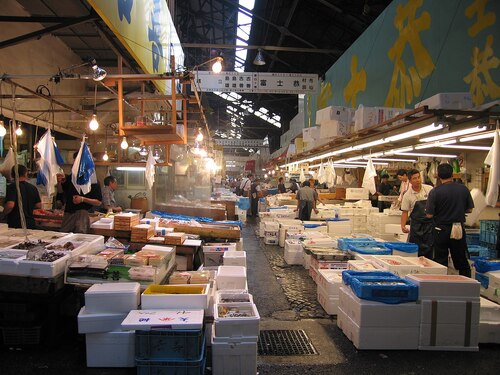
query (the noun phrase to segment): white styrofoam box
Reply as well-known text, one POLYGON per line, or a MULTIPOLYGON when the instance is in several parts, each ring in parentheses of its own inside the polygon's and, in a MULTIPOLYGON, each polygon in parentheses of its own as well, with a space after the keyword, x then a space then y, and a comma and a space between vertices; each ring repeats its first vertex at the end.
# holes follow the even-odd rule
POLYGON ((477 326, 479 324, 480 310, 480 301, 468 301, 438 300, 420 300, 421 310, 421 324, 455 324, 464 325, 468 324, 477 326))
POLYGON ((116 283, 94 284, 85 292, 85 304, 87 313, 116 312, 128 312, 138 308, 140 301, 140 284, 135 282, 130 282, 126 283, 116 283))
POLYGON ((369 193, 368 189, 364 188, 346 188, 346 198, 344 199, 368 199, 369 193))
POLYGON ((223 265, 230 266, 241 266, 246 267, 246 252, 244 251, 225 251, 223 255, 223 265))
POLYGON ((135 367, 135 331, 115 331, 104 333, 90 333, 86 334, 86 349, 87 367, 135 367))
POLYGON ((473 300, 479 300, 479 291, 480 283, 464 276, 458 275, 442 275, 420 274, 406 275, 407 280, 419 286, 419 300, 430 299, 434 299, 473 300))
POLYGON ((169 287, 176 290, 171 293, 161 293, 160 291, 146 295, 146 291, 141 294, 141 308, 145 310, 168 309, 204 309, 208 308, 209 302, 209 296, 211 295, 210 284, 188 284, 184 285, 180 284, 174 285, 160 285, 157 287, 169 287), (188 294, 189 289, 198 287, 203 293, 195 294, 188 294), (184 294, 181 289, 186 289, 184 294))
POLYGON ((481 343, 485 343, 500 344, 500 322, 481 321, 479 325, 478 342, 481 343))
POLYGON ((204 313, 203 309, 189 310, 170 309, 172 310, 160 309, 162 310, 133 310, 129 312, 127 316, 123 321, 121 325, 122 329, 127 330, 150 330, 153 328, 178 329, 202 329, 203 323, 204 313))
POLYGON ((266 237, 268 236, 264 237, 264 243, 267 245, 279 245, 279 238, 277 237, 266 237))
POLYGON ((285 249, 284 254, 284 259, 287 264, 292 265, 303 265, 304 263, 304 252, 302 251, 290 251, 285 249))
POLYGON ((338 106, 329 106, 324 108, 317 111, 316 114, 316 124, 322 124, 329 121, 333 120, 340 121, 350 124, 355 111, 353 108, 338 106))
POLYGON ((367 271, 371 271, 376 270, 381 268, 376 264, 373 264, 371 261, 363 260, 348 260, 347 264, 347 268, 350 270, 367 271))
POLYGON ((237 289, 246 289, 246 284, 247 278, 246 267, 238 266, 219 266, 217 274, 217 286, 218 290, 237 289))
POLYGON ((216 281, 215 279, 211 279, 210 288, 210 293, 208 302, 208 306, 205 310, 204 308, 204 313, 205 317, 213 317, 214 312, 214 308, 216 297, 216 292, 217 288, 216 285, 216 281))
POLYGON ((298 251, 302 252, 303 250, 303 246, 301 241, 296 239, 286 239, 285 242, 284 251, 294 252, 298 252, 298 251))
POLYGON ((300 232, 304 231, 304 226, 299 223, 300 224, 280 224, 279 235, 279 244, 280 248, 285 246, 286 234, 289 231, 296 232, 300 232))
POLYGON ((310 268, 312 256, 311 254, 303 253, 304 261, 303 265, 306 270, 309 270, 310 268))
POLYGON ((80 311, 77 318, 78 324, 78 333, 84 334, 85 333, 97 333, 114 331, 121 330, 121 324, 127 315, 125 312, 121 313, 104 313, 90 314, 86 312, 85 306, 83 306, 80 311))
POLYGON ((439 93, 434 95, 415 104, 415 108, 423 106, 428 106, 429 109, 446 109, 465 110, 474 107, 471 94, 468 92, 452 92, 450 93, 439 93))
POLYGON ((236 374, 245 375, 255 375, 257 372, 257 343, 241 341, 237 342, 220 342, 212 336, 212 340, 211 344, 212 350, 212 375, 232 375, 236 374))
MULTIPOLYGON (((216 304, 214 310, 214 320, 215 336, 219 338, 252 337, 259 337, 259 325, 260 317, 256 305, 253 303, 222 303, 220 304, 216 304), (247 316, 241 316, 227 317, 223 315, 223 311, 231 310, 234 309, 247 316)), ((250 339, 245 339, 245 341, 250 341, 250 339)))
MULTIPOLYGON (((381 107, 365 107, 361 104, 355 112, 354 117, 354 130, 357 131, 379 124, 397 116, 407 111, 407 110, 399 108, 381 107)), ((398 123, 396 122, 391 125, 395 125, 398 123)))
POLYGON ((156 227, 156 224, 159 223, 161 218, 157 217, 152 217, 154 218, 144 218, 140 220, 140 223, 143 224, 150 224, 156 227))
POLYGON ((357 349, 380 350, 414 350, 418 348, 419 336, 419 327, 409 327, 405 326, 401 327, 361 327, 356 324, 343 309, 340 305, 338 309, 337 322, 338 326, 354 345, 357 349))
POLYGON ((326 225, 321 225, 313 228, 309 228, 305 227, 304 230, 304 232, 311 232, 327 234, 328 232, 328 226, 326 225))
POLYGON ((421 308, 416 302, 412 302, 397 304, 386 304, 381 302, 365 300, 358 298, 348 286, 341 286, 339 290, 339 306, 359 327, 415 327, 418 329, 420 322, 421 308))
POLYGON ((317 283, 318 287, 322 288, 327 296, 339 296, 339 288, 343 285, 342 278, 342 274, 343 270, 337 269, 319 269, 318 272, 317 283))
MULTIPOLYGON (((412 252, 410 252, 400 251, 396 249, 392 249, 392 254, 393 256, 397 256, 411 258, 417 258, 418 256, 418 248, 416 251, 412 252)), ((421 273, 420 271, 419 273, 421 273)))
POLYGON ((425 257, 422 256, 418 257, 409 257, 406 259, 410 262, 417 264, 421 266, 418 270, 418 274, 427 274, 446 275, 448 270, 447 267, 444 266, 425 257))
POLYGON ((500 305, 485 298, 480 297, 480 322, 486 321, 491 322, 500 322, 500 305))
POLYGON ((346 136, 350 134, 351 127, 349 123, 342 121, 334 120, 330 120, 319 124, 319 130, 320 128, 319 137, 320 140, 327 140, 327 142, 330 138, 337 137, 342 137, 346 136))
POLYGON ((329 221, 327 224, 328 230, 328 234, 338 236, 347 236, 351 235, 352 229, 352 224, 351 220, 344 220, 342 221, 329 221))
POLYGON ((322 238, 317 238, 307 239, 303 240, 302 243, 304 247, 312 247, 331 248, 336 248, 337 246, 337 240, 334 239, 330 237, 320 237, 322 238))
POLYGON ((313 267, 310 265, 308 269, 309 273, 309 274, 315 283, 317 283, 318 274, 318 270, 313 267))
POLYGON ((220 290, 215 292, 215 304, 234 303, 253 303, 253 298, 252 294, 250 294, 245 290, 220 290))
POLYGON ((480 291, 480 295, 485 297, 495 302, 500 304, 500 295, 498 286, 497 288, 496 288, 490 285, 486 289, 481 286, 480 291))
POLYGON ((31 261, 24 259, 17 261, 11 259, 9 260, 3 260, 0 268, 6 273, 18 276, 26 276, 42 278, 54 278, 63 274, 68 260, 70 260, 71 256, 70 252, 66 252, 66 255, 52 262, 35 261, 31 261))
POLYGON ((244 249, 244 242, 243 238, 240 238, 239 241, 236 242, 236 250, 239 251, 243 251, 244 249))
POLYGON ((317 299, 320 304, 328 315, 337 315, 338 313, 339 299, 337 294, 337 296, 333 296, 329 295, 318 283, 317 290, 317 299))
POLYGON ((66 236, 60 238, 51 245, 55 245, 64 244, 68 242, 72 242, 81 243, 77 248, 71 251, 71 256, 74 257, 81 254, 90 252, 94 253, 105 248, 104 241, 104 236, 98 235, 87 234, 77 233, 71 233, 66 236))
POLYGON ((410 261, 405 257, 390 255, 375 255, 372 259, 372 263, 377 264, 381 268, 389 271, 401 277, 411 274, 418 273, 420 265, 410 261))
POLYGON ((280 224, 276 221, 271 221, 273 222, 268 221, 264 223, 264 228, 265 232, 279 232, 280 224))
POLYGON ((479 326, 478 324, 467 326, 464 324, 432 324, 421 324, 420 329, 419 350, 445 350, 468 351, 478 351, 478 336, 479 326))
POLYGON ((206 243, 206 244, 202 246, 204 252, 213 252, 218 251, 222 252, 229 251, 236 251, 236 243, 206 243))
POLYGON ((310 143, 315 141, 319 139, 320 137, 320 128, 316 126, 313 127, 305 128, 302 131, 303 138, 304 142, 310 143))
POLYGON ((403 242, 407 242, 408 240, 409 233, 404 233, 400 234, 395 234, 395 240, 398 241, 403 242))
MULTIPOLYGON (((405 232, 402 232, 401 225, 399 224, 385 224, 385 233, 390 234, 401 234, 405 232)), ((409 229, 409 226, 406 226, 407 229, 409 229)))
POLYGON ((107 229, 112 230, 114 226, 114 222, 113 221, 107 222, 108 221, 103 221, 103 219, 101 219, 94 222, 90 225, 91 228, 98 229, 107 229))

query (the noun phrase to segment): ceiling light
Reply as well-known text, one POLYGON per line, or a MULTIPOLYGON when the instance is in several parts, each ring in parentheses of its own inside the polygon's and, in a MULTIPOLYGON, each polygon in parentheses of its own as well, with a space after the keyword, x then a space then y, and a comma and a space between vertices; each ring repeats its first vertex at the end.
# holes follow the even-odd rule
POLYGON ((372 161, 380 161, 397 162, 409 162, 414 163, 418 160, 413 159, 409 159, 391 158, 373 158, 372 161))
POLYGON ((0 120, 0 137, 4 137, 6 135, 7 131, 4 124, 3 120, 0 120))
POLYGON ((371 157, 372 159, 380 156, 384 155, 384 152, 378 152, 376 153, 372 153, 363 155, 362 158, 365 159, 369 158, 371 157))
POLYGON ((262 66, 266 64, 264 57, 264 56, 263 52, 261 48, 259 48, 254 60, 253 59, 253 64, 258 66, 262 66))
POLYGON ((333 157, 333 155, 338 155, 343 153, 348 152, 353 150, 353 147, 351 146, 343 149, 333 151, 330 153, 333 157))
POLYGON ((130 167, 124 166, 119 167, 115 168, 120 171, 144 171, 147 169, 144 167, 138 167, 128 166, 130 167))
POLYGON ((393 155, 397 153, 402 153, 406 152, 411 151, 413 150, 413 146, 408 146, 410 147, 405 147, 397 149, 387 150, 389 151, 384 152, 384 155, 393 155))
POLYGON ((222 67, 223 57, 221 56, 219 56, 215 58, 215 61, 212 66, 212 72, 217 74, 221 72, 222 71, 222 67))
POLYGON ((139 155, 143 156, 147 156, 148 155, 148 151, 145 145, 142 145, 139 151, 139 155))
POLYGON ((128 148, 129 147, 126 137, 124 136, 120 145, 120 147, 124 150, 128 148))
POLYGON ((91 119, 89 123, 89 126, 90 130, 95 131, 99 128, 99 123, 96 116, 96 112, 94 110, 94 112, 91 119))
POLYGON ((356 145, 352 148, 355 150, 359 150, 382 144, 389 142, 388 141, 384 139, 379 139, 374 141, 373 141, 362 144, 356 145))
POLYGON ((421 137, 420 142, 431 142, 443 139, 455 137, 479 132, 484 131, 484 126, 475 126, 477 127, 458 130, 460 131, 450 132, 430 137, 422 138, 421 137))
POLYGON ((445 154, 421 153, 396 153, 397 155, 408 156, 412 156, 431 157, 452 158, 456 158, 458 156, 456 155, 445 154))
POLYGON ((102 158, 104 162, 105 161, 108 161, 109 159, 109 157, 107 153, 107 150, 105 150, 105 152, 102 158))
POLYGON ((17 136, 21 136, 23 133, 23 131, 21 127, 21 123, 19 122, 18 121, 17 127, 15 131, 15 132, 17 136))
POLYGON ((462 142, 466 142, 483 139, 492 138, 494 137, 494 131, 486 133, 468 137, 460 138, 459 141, 462 142))
POLYGON ((454 139, 446 141, 444 141, 432 142, 414 146, 415 151, 416 150, 430 148, 437 147, 441 147, 444 145, 452 144, 456 143, 456 140, 454 139))
POLYGON ((432 123, 432 124, 427 126, 410 131, 399 134, 385 138, 386 141, 389 142, 397 141, 403 139, 414 137, 419 135, 424 134, 442 129, 445 125, 441 124, 432 123))
POLYGON ((94 81, 101 81, 106 77, 107 73, 104 69, 98 67, 96 60, 92 58, 92 59, 89 60, 89 63, 93 71, 92 77, 94 81))
POLYGON ((457 149, 461 149, 480 150, 488 151, 492 148, 491 147, 485 146, 467 145, 448 145, 446 146, 440 146, 443 147, 457 149))

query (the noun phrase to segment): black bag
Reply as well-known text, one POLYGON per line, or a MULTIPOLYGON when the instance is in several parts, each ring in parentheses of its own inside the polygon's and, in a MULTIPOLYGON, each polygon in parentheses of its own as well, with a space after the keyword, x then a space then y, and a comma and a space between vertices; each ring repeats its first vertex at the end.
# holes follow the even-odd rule
POLYGON ((242 192, 239 184, 238 187, 237 185, 235 189, 235 193, 237 196, 241 196, 242 194, 242 192))

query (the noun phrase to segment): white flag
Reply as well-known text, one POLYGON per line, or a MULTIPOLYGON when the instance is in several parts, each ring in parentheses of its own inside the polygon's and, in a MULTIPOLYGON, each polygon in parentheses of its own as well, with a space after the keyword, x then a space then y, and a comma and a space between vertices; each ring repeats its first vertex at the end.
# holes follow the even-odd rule
POLYGON ((40 155, 40 159, 37 163, 39 167, 37 182, 44 185, 48 195, 50 196, 55 193, 55 186, 57 182, 57 173, 62 173, 62 170, 58 164, 57 161, 54 145, 50 129, 40 138, 40 139, 37 145, 37 149, 40 155))
POLYGON ((86 143, 82 140, 81 146, 76 158, 72 167, 72 182, 75 188, 79 193, 84 195, 89 193, 91 190, 91 183, 97 183, 97 180, 95 172, 95 166, 90 152, 86 143))
POLYGON ((145 177, 147 181, 149 190, 150 189, 152 189, 155 179, 155 166, 156 162, 154 158, 151 150, 149 150, 148 158, 147 160, 145 173, 145 177))
POLYGON ((371 158, 369 158, 368 161, 364 176, 363 178, 362 187, 368 189, 371 194, 375 194, 376 193, 376 189, 374 177, 376 177, 377 173, 373 165, 371 158))
POLYGON ((487 189, 486 192, 486 204, 495 208, 498 197, 499 192, 500 176, 500 138, 498 129, 495 131, 493 145, 483 163, 490 165, 490 169, 487 189))

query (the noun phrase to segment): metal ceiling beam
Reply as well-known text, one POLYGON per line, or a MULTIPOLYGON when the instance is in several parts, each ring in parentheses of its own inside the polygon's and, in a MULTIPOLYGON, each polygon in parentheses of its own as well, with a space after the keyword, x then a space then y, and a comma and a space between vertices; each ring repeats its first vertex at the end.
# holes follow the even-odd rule
POLYGON ((69 17, 47 16, 0 16, 0 22, 26 23, 64 23, 73 22, 79 18, 75 17, 69 17))
POLYGON ((280 51, 289 52, 306 53, 329 54, 336 54, 343 53, 343 51, 339 49, 327 49, 309 48, 293 47, 265 45, 236 45, 224 44, 202 43, 181 43, 182 48, 205 48, 228 49, 238 49, 257 50, 259 49, 271 51, 280 51))
MULTIPOLYGON (((296 9, 298 5, 298 0, 294 0, 293 3, 289 9, 289 12, 286 20, 284 24, 283 28, 287 31, 292 19, 296 9)), ((278 46, 281 46, 284 40, 286 35, 289 33, 284 31, 285 30, 280 30, 280 36, 278 42, 278 46)), ((271 72, 274 66, 276 60, 274 58, 268 66, 268 72, 271 72)), ((273 53, 273 56, 276 57, 277 53, 276 49, 273 53)))
POLYGON ((93 20, 97 18, 97 15, 91 14, 82 17, 74 18, 70 21, 66 22, 60 24, 45 28, 41 30, 33 32, 7 40, 0 42, 0 49, 23 43, 29 40, 39 38, 44 35, 50 34, 54 31, 59 30, 73 26, 93 20))

